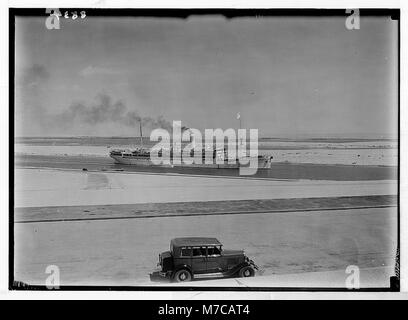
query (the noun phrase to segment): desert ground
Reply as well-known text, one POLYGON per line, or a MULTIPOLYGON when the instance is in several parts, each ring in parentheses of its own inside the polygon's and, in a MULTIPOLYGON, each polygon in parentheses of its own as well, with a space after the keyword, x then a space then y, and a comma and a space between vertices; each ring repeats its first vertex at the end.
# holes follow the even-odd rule
MULTIPOLYGON (((222 241, 226 248, 243 249, 264 270, 250 286, 274 287, 285 284, 289 287, 304 286, 307 281, 314 283, 310 275, 315 274, 320 286, 331 287, 339 285, 339 278, 334 282, 331 276, 318 277, 321 272, 334 272, 342 275, 347 266, 356 265, 363 270, 380 270, 380 274, 367 276, 366 287, 387 287, 393 270, 397 240, 396 180, 342 181, 283 179, 251 179, 214 176, 210 177, 173 174, 156 174, 35 168, 15 168, 15 183, 14 264, 15 280, 34 285, 44 285, 47 275, 45 271, 47 266, 56 264, 60 269, 61 285, 150 286, 159 284, 149 281, 149 273, 155 270, 159 252, 168 250, 170 239, 183 236, 213 236, 222 241), (214 209, 211 215, 204 208, 214 209), (134 220, 134 213, 143 214, 134 220), (148 208, 150 215, 143 216, 148 208), (256 212, 248 213, 254 207, 256 212)), ((209 286, 212 281, 195 281, 195 285, 209 286)))
MULTIPOLYGON (((115 286, 158 285, 149 281, 149 273, 155 270, 159 253, 168 250, 170 238, 185 236, 215 236, 224 243, 225 248, 242 249, 264 270, 264 274, 257 280, 257 286, 274 286, 273 282, 259 280, 264 276, 340 270, 344 272, 348 265, 355 265, 362 269, 384 267, 393 267, 396 247, 396 228, 397 210, 393 208, 376 208, 339 211, 325 211, 217 216, 165 217, 160 218, 74 221, 35 223, 15 223, 15 278, 30 284, 44 285, 47 275, 45 271, 48 265, 57 265, 60 269, 61 285, 96 285, 115 286)), ((298 277, 285 285, 296 287, 306 280, 298 277)), ((371 285, 379 283, 386 288, 390 279, 386 276, 371 285)), ((326 281, 325 286, 330 287, 334 285, 326 281)), ((200 285, 212 285, 204 282, 200 285)))

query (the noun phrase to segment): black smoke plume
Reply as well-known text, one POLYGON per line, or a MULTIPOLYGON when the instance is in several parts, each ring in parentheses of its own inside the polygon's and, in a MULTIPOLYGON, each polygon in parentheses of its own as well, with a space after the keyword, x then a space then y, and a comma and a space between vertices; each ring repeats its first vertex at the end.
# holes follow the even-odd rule
POLYGON ((107 123, 118 123, 128 127, 140 128, 139 127, 141 121, 143 128, 151 130, 158 128, 162 128, 171 131, 172 127, 172 124, 161 116, 156 118, 146 117, 142 117, 137 111, 129 110, 121 100, 115 101, 107 94, 99 94, 96 99, 95 103, 89 106, 79 102, 72 103, 69 109, 56 116, 56 122, 64 126, 73 126, 75 123, 80 122, 92 125, 107 123))

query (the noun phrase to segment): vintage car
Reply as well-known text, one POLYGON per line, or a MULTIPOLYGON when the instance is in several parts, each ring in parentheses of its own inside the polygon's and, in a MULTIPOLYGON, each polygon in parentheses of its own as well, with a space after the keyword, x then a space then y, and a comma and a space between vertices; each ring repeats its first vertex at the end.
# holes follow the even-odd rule
POLYGON ((255 275, 255 270, 259 270, 255 263, 246 256, 243 250, 225 250, 222 245, 216 238, 198 237, 187 237, 185 238, 176 238, 171 240, 170 245, 170 250, 159 254, 159 261, 158 263, 159 271, 150 275, 152 280, 156 276, 169 279, 176 282, 190 281, 195 278, 200 278, 202 275, 218 277, 231 277, 235 276, 244 277, 251 277, 255 275))

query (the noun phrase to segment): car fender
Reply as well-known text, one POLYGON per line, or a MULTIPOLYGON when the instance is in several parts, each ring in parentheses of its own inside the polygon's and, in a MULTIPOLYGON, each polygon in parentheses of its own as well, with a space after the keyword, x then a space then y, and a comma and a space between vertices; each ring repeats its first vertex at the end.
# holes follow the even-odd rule
POLYGON ((237 274, 235 273, 240 272, 238 271, 244 267, 249 266, 253 267, 252 266, 249 262, 250 261, 245 261, 237 265, 231 269, 227 271, 227 274, 232 275, 237 274))
POLYGON ((175 265, 173 272, 173 274, 179 270, 182 269, 187 269, 192 275, 194 274, 192 270, 191 266, 190 266, 186 264, 180 264, 176 266, 175 265))

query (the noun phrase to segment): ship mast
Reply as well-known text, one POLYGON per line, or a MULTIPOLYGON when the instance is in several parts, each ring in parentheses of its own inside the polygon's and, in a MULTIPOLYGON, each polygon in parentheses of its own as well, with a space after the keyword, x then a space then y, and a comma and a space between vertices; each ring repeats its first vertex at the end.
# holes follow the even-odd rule
MULTIPOLYGON (((242 127, 241 116, 240 112, 237 113, 237 118, 239 121, 239 129, 243 128, 242 127)), ((240 138, 240 145, 242 145, 242 138, 240 138)))
POLYGON ((139 123, 140 135, 140 143, 142 149, 143 147, 143 140, 142 125, 142 120, 141 118, 139 123))

